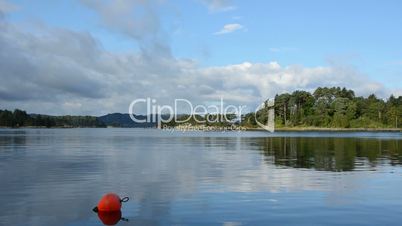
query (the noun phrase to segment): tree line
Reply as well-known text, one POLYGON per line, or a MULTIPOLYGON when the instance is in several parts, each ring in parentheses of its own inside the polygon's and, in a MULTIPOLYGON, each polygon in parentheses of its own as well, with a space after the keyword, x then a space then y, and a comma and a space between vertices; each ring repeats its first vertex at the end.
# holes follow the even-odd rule
POLYGON ((24 111, 19 109, 15 109, 14 111, 4 110, 0 110, 0 126, 3 127, 48 127, 46 128, 55 127, 105 127, 104 123, 101 122, 97 117, 91 116, 54 116, 35 114, 28 114, 24 111))
MULTIPOLYGON (((353 90, 349 90, 345 88, 335 87, 330 88, 324 87, 319 87, 312 93, 306 91, 298 90, 291 93, 284 93, 275 96, 275 103, 274 107, 275 115, 275 125, 277 128, 286 127, 311 127, 334 128, 402 128, 402 96, 396 97, 392 95, 386 100, 378 98, 373 94, 369 95, 368 97, 356 96, 353 90)), ((28 114, 22 110, 17 109, 13 111, 5 110, 0 110, 0 126, 5 127, 102 127, 106 126, 102 117, 86 116, 53 116, 34 114, 28 114)), ((257 127, 257 121, 261 123, 266 124, 268 117, 268 109, 267 104, 261 110, 243 115, 240 121, 233 115, 226 115, 225 120, 219 114, 196 115, 188 120, 183 120, 192 125, 200 125, 199 121, 207 120, 201 125, 220 126, 228 126, 234 123, 249 128, 257 127)), ((176 126, 182 124, 183 119, 189 118, 189 115, 180 115, 178 122, 174 120, 165 124, 172 126, 176 126)))
MULTIPOLYGON (((392 95, 386 100, 378 98, 373 94, 369 95, 368 97, 356 96, 353 90, 349 90, 345 88, 335 87, 330 88, 324 87, 319 87, 313 93, 298 90, 291 93, 285 93, 275 96, 275 103, 274 107, 275 113, 275 123, 276 127, 313 127, 336 128, 401 128, 402 124, 402 96, 396 97, 392 95)), ((267 123, 268 106, 256 112, 247 114, 243 118, 242 125, 252 127, 256 127, 256 119, 260 122, 267 123)))

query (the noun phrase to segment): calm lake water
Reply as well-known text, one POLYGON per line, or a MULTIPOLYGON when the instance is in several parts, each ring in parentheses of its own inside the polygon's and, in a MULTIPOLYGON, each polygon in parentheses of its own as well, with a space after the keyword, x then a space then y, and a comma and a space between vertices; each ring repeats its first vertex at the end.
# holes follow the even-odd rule
POLYGON ((0 225, 103 225, 98 216, 92 209, 103 194, 111 191, 131 198, 123 205, 122 216, 129 221, 120 221, 117 225, 217 225, 228 226, 251 225, 402 225, 402 133, 302 132, 278 132, 273 134, 266 132, 170 132, 153 129, 0 129, 0 225))

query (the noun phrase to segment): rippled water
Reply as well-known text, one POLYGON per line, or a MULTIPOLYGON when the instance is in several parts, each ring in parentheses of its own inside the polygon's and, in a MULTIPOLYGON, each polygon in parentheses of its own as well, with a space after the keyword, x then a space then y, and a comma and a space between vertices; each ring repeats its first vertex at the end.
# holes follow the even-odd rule
POLYGON ((229 132, 178 132, 174 133, 151 129, 1 129, 0 137, 0 225, 103 225, 92 209, 104 193, 112 191, 131 198, 123 207, 121 215, 129 221, 120 221, 117 225, 221 225, 225 226, 250 225, 400 225, 402 221, 402 133, 305 132, 301 133, 229 132))

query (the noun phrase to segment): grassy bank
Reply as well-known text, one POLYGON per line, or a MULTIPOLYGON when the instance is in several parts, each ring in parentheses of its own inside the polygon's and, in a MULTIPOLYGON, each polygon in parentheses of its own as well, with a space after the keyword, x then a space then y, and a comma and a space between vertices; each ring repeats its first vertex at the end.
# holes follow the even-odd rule
MULTIPOLYGON (((333 128, 313 127, 282 127, 278 128, 275 128, 275 131, 318 131, 339 132, 346 131, 349 132, 398 132, 402 132, 402 128, 333 128)), ((260 128, 246 128, 246 130, 251 131, 264 131, 264 129, 260 128)))

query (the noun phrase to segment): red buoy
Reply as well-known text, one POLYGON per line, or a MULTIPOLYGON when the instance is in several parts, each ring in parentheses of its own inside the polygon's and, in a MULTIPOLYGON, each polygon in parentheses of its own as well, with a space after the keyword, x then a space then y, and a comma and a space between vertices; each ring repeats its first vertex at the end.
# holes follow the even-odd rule
POLYGON ((112 212, 98 212, 98 216, 100 220, 101 220, 104 225, 115 225, 120 221, 122 216, 121 211, 116 211, 112 212))
POLYGON ((117 212, 121 210, 121 204, 122 202, 126 202, 130 199, 127 197, 120 199, 120 198, 117 194, 113 193, 108 193, 103 196, 96 207, 93 210, 96 212, 117 212))

